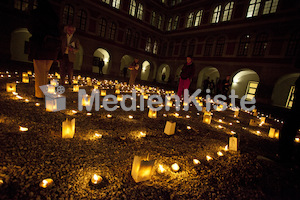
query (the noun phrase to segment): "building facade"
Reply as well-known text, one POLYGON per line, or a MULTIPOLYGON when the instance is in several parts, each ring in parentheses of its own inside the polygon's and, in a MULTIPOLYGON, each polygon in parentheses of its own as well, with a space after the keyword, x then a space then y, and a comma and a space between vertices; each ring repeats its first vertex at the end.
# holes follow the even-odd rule
MULTIPOLYGON (((70 0, 52 0, 51 2, 60 17, 61 27, 67 24, 74 24, 77 28, 76 33, 80 40, 81 46, 74 68, 78 70, 97 73, 96 59, 100 58, 105 60, 104 73, 122 77, 123 68, 128 67, 134 58, 139 58, 141 65, 141 72, 139 78, 146 81, 154 81, 174 85, 178 83, 179 76, 187 55, 192 55, 196 68, 196 73, 191 85, 192 89, 203 88, 203 81, 209 78, 216 86, 229 75, 232 83, 231 87, 241 99, 244 94, 249 99, 256 98, 257 102, 288 108, 292 105, 294 83, 300 74, 299 51, 299 39, 300 35, 298 23, 300 16, 300 2, 296 0, 234 0, 230 1, 216 0, 115 0, 84 0, 80 1, 70 0)), ((23 62, 28 62, 28 42, 31 35, 27 30, 30 11, 37 6, 37 0, 11 0, 1 2, 1 19, 3 20, 1 33, 1 50, 2 62, 9 60, 23 62)))

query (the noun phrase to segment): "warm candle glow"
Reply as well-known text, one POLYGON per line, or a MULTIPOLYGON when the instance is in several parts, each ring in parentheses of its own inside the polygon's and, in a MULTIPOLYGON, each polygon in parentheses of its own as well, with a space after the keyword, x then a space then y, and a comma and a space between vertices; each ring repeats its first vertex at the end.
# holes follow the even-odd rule
POLYGON ((180 171, 179 170, 180 168, 178 164, 176 163, 174 163, 174 165, 173 163, 171 167, 174 172, 180 171))
POLYGON ((91 182, 96 185, 97 184, 101 183, 103 178, 100 176, 96 174, 95 173, 91 179, 91 182))
POLYGON ((35 106, 40 106, 40 103, 35 103, 35 106))
POLYGON ((220 122, 223 122, 222 119, 217 120, 220 122))
POLYGON ((191 128, 191 126, 187 126, 187 129, 190 130, 191 128))
POLYGON ((23 132, 29 131, 27 130, 29 129, 25 127, 21 127, 20 125, 19 130, 23 132))
POLYGON ((140 132, 140 136, 142 137, 146 137, 146 133, 142 132, 140 132))
POLYGON ((166 171, 160 163, 159 165, 158 172, 161 174, 165 172, 166 171))
POLYGON ((224 149, 226 151, 228 151, 228 145, 226 145, 224 149))
POLYGON ((107 114, 107 118, 112 118, 112 115, 111 114, 107 114))
POLYGON ((209 161, 213 159, 213 158, 207 155, 206 158, 207 161, 209 161))
POLYGON ((87 113, 87 116, 91 116, 93 114, 91 113, 87 113))
POLYGON ((197 159, 193 159, 193 164, 195 165, 199 165, 200 163, 201 162, 197 159))
POLYGON ((40 187, 45 188, 46 188, 52 185, 53 184, 53 180, 49 178, 48 179, 44 179, 39 185, 40 187))
POLYGON ((299 143, 300 142, 300 138, 295 138, 295 142, 299 143))
POLYGON ((217 154, 219 156, 223 156, 223 153, 220 151, 218 151, 217 154))
POLYGON ((176 116, 174 117, 178 117, 181 116, 177 113, 173 114, 176 116))
POLYGON ((102 134, 96 133, 95 132, 95 137, 100 138, 102 138, 102 134))
POLYGON ((133 119, 133 116, 131 115, 128 116, 129 119, 133 119))
POLYGON ((191 116, 187 115, 186 114, 186 118, 191 118, 191 116))

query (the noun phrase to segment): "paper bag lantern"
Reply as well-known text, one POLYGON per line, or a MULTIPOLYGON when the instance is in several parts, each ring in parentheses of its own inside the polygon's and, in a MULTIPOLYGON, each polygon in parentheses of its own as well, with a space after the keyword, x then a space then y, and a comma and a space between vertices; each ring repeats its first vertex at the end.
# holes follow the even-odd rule
POLYGON ((275 129, 274 128, 270 128, 269 132, 269 136, 270 138, 274 138, 275 136, 275 129))
POLYGON ((153 167, 155 162, 155 160, 150 160, 147 158, 146 157, 134 156, 134 159, 132 167, 132 171, 131 173, 132 177, 136 183, 139 182, 145 181, 150 179, 152 174, 153 167))
POLYGON ((234 113, 234 117, 238 117, 239 113, 239 110, 235 110, 234 113))
POLYGON ((45 101, 46 111, 53 112, 64 110, 66 109, 66 97, 58 95, 59 96, 52 96, 54 97, 48 96, 46 94, 45 99, 45 101))
POLYGON ((50 94, 54 94, 55 92, 55 86, 51 85, 47 85, 47 92, 50 94))
POLYGON ((78 80, 76 79, 74 79, 73 82, 73 84, 78 84, 78 80))
POLYGON ((258 115, 257 110, 258 109, 253 109, 252 113, 253 111, 253 116, 257 117, 256 116, 258 115))
POLYGON ((149 96, 147 95, 143 95, 143 98, 146 100, 148 100, 149 96))
POLYGON ((73 138, 75 133, 75 118, 71 120, 71 121, 67 119, 62 124, 62 138, 73 138))
POLYGON ((259 124, 257 120, 253 119, 250 119, 249 125, 252 126, 257 126, 259 124))
POLYGON ((123 95, 117 95, 117 101, 122 101, 123 99, 123 95))
POLYGON ((28 73, 27 72, 23 72, 22 75, 22 77, 28 77, 28 73))
POLYGON ((79 85, 73 85, 73 92, 78 92, 79 90, 79 85))
POLYGON ((98 89, 98 85, 94 85, 94 90, 97 90, 98 89))
POLYGON ((230 137, 229 140, 229 150, 236 151, 238 150, 238 139, 235 137, 230 137))
POLYGON ((276 130, 275 133, 275 138, 278 139, 279 139, 280 132, 278 131, 280 130, 276 130))
POLYGON ((265 124, 266 117, 261 117, 260 119, 261 121, 259 122, 263 124, 264 122, 265 124))
POLYGON ((85 99, 83 96, 82 101, 82 106, 90 106, 90 98, 88 95, 85 99))
POLYGON ((32 71, 28 70, 30 71, 27 71, 28 76, 29 75, 32 75, 32 71))
POLYGON ((54 87, 58 86, 58 83, 56 79, 54 79, 50 81, 50 85, 54 86, 54 87))
POLYGON ((176 122, 167 121, 165 126, 164 133, 168 135, 173 135, 175 133, 176 123, 176 122))
POLYGON ((209 112, 205 112, 203 116, 203 123, 210 124, 212 119, 211 113, 209 112))
POLYGON ((16 83, 7 83, 6 86, 6 91, 9 92, 16 92, 16 83))
POLYGON ((22 82, 25 83, 29 83, 29 77, 27 76, 23 76, 22 78, 22 82))
POLYGON ((118 89, 116 89, 115 92, 115 94, 120 94, 120 90, 118 89))
POLYGON ((106 90, 101 90, 101 96, 106 96, 106 90))
POLYGON ((157 111, 155 111, 151 109, 149 109, 148 116, 150 118, 157 118, 157 111))

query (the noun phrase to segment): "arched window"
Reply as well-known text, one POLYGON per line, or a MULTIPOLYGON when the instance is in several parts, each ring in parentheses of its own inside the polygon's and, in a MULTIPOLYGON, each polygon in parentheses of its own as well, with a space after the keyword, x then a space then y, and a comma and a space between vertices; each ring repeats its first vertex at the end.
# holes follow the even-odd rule
POLYGON ((256 38, 256 40, 254 46, 253 55, 256 56, 263 56, 265 53, 265 51, 267 47, 267 36, 268 38, 267 34, 263 33, 261 34, 259 34, 256 38))
POLYGON ((140 4, 138 6, 137 18, 141 20, 143 19, 143 6, 144 5, 140 4))
POLYGON ((169 44, 168 52, 168 56, 172 56, 173 54, 174 44, 175 43, 171 42, 169 44))
POLYGON ((287 47, 286 55, 289 56, 295 56, 299 45, 299 41, 300 37, 299 31, 295 31, 291 36, 287 47))
POLYGON ((109 4, 110 4, 110 0, 102 0, 102 2, 109 4))
POLYGON ((185 56, 186 54, 187 45, 187 41, 185 40, 184 40, 181 45, 180 56, 185 56))
POLYGON ((187 28, 191 27, 193 23, 194 13, 193 12, 189 14, 187 21, 186 28, 187 28))
POLYGON ((153 54, 157 54, 158 50, 158 44, 156 40, 155 39, 153 46, 153 54))
POLYGON ((203 12, 203 10, 201 10, 197 12, 195 20, 194 26, 200 26, 202 18, 203 12))
POLYGON ((170 18, 168 22, 167 31, 171 31, 172 23, 172 18, 170 18))
POLYGON ((176 16, 174 21, 173 24, 173 30, 176 30, 178 26, 178 24, 179 16, 176 16))
POLYGON ((250 42, 250 36, 248 35, 243 35, 240 40, 238 51, 237 55, 240 56, 247 56, 250 42))
POLYGON ((158 17, 158 19, 157 28, 160 29, 161 29, 162 22, 162 18, 160 14, 158 17))
POLYGON ((277 9, 278 3, 279 0, 267 0, 265 3, 264 7, 263 14, 275 13, 277 9))
POLYGON ((84 10, 80 10, 78 13, 77 20, 78 20, 77 27, 79 30, 85 31, 87 18, 87 14, 84 10))
POLYGON ((254 17, 252 16, 256 16, 258 15, 260 6, 261 0, 251 0, 248 8, 247 14, 247 18, 254 17))
POLYGON ((112 6, 117 9, 121 8, 120 7, 120 0, 113 0, 112 2, 112 6))
POLYGON ((112 22, 110 25, 109 31, 108 34, 108 38, 112 40, 116 39, 115 38, 116 32, 116 24, 112 22))
POLYGON ((222 21, 227 21, 231 20, 232 13, 234 4, 234 2, 229 2, 225 7, 225 8, 222 21))
POLYGON ((221 9, 221 5, 218 5, 214 10, 214 11, 211 22, 214 23, 218 23, 220 19, 221 9))
POLYGON ((24 11, 28 10, 29 2, 29 0, 15 0, 14 3, 14 8, 19 10, 24 11))
POLYGON ((192 55, 194 55, 195 43, 195 39, 194 39, 190 41, 188 51, 188 55, 194 56, 192 55))
POLYGON ((135 0, 131 0, 130 6, 129 13, 131 16, 135 16, 136 12, 136 1, 135 0))
POLYGON ((149 36, 146 43, 145 50, 147 52, 151 52, 151 39, 149 36))
POLYGON ((64 9, 63 18, 63 24, 73 24, 74 20, 74 8, 70 5, 65 5, 64 9))
POLYGON ((215 52, 215 56, 222 56, 223 54, 224 47, 225 43, 225 39, 226 38, 222 37, 218 39, 216 45, 215 52))
POLYGON ((105 19, 103 18, 102 17, 99 21, 99 36, 105 38, 107 24, 105 19))
POLYGON ((156 14, 153 10, 151 20, 151 25, 155 26, 156 18, 156 14))
POLYGON ((205 44, 204 52, 204 56, 211 56, 211 54, 213 46, 213 41, 214 43, 213 38, 209 38, 209 40, 208 38, 205 44))
POLYGON ((133 45, 134 48, 138 48, 140 37, 139 33, 137 31, 134 36, 133 45))
POLYGON ((129 46, 131 46, 132 33, 131 29, 127 29, 126 32, 126 37, 125 44, 129 46))

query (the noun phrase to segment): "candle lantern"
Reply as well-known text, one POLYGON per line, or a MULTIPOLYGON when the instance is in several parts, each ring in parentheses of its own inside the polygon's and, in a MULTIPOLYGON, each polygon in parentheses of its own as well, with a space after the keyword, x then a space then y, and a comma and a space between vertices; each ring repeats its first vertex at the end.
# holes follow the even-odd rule
POLYGON ((90 98, 87 94, 85 99, 83 96, 82 101, 82 106, 90 106, 90 98))
POLYGON ((73 92, 78 92, 79 90, 79 85, 73 85, 73 92))
POLYGON ((23 72, 22 75, 22 77, 27 77, 28 75, 28 73, 27 72, 23 72))
POLYGON ((50 85, 54 86, 54 87, 58 86, 58 83, 56 79, 54 79, 50 81, 50 85))
POLYGON ((132 167, 132 171, 131 173, 132 177, 136 183, 138 182, 145 181, 150 179, 152 174, 152 170, 154 165, 155 160, 149 160, 149 158, 147 157, 134 156, 133 164, 132 167))
POLYGON ((56 71, 55 74, 55 75, 57 79, 60 79, 60 73, 59 75, 56 71))
POLYGON ((279 137, 280 133, 278 129, 276 129, 275 132, 275 138, 278 139, 279 139, 279 137))
POLYGON ((261 124, 265 123, 266 117, 261 117, 260 119, 261 121, 260 122, 261 124))
POLYGON ((177 172, 178 172, 180 168, 178 164, 176 163, 172 164, 171 167, 172 171, 177 172))
POLYGON ((155 111, 151 109, 149 109, 148 116, 150 118, 157 118, 157 111, 155 111))
POLYGON ((120 94, 120 89, 116 89, 115 92, 115 94, 120 94))
POLYGON ((257 110, 258 109, 253 109, 252 113, 253 111, 253 116, 257 117, 256 116, 258 115, 257 110))
POLYGON ((53 112, 64 110, 66 109, 66 97, 59 95, 45 95, 45 101, 46 111, 53 112))
POLYGON ((62 125, 62 138, 73 138, 75 133, 75 118, 71 120, 65 119, 67 120, 63 122, 62 125))
POLYGON ((236 151, 237 151, 238 147, 238 138, 236 137, 229 137, 229 150, 236 151))
POLYGON ((206 107, 202 107, 202 112, 205 113, 207 112, 206 107))
POLYGON ((16 92, 16 83, 7 83, 6 86, 6 91, 9 92, 16 92))
POLYGON ((234 113, 234 117, 238 117, 239 113, 239 110, 235 110, 234 113))
POLYGON ((100 176, 96 174, 95 173, 91 179, 91 183, 95 185, 96 185, 102 182, 103 178, 100 176))
POLYGON ((22 82, 25 83, 29 83, 29 77, 27 76, 23 76, 22 78, 22 82))
POLYGON ((117 101, 122 101, 123 99, 123 95, 117 95, 117 101))
POLYGON ((73 82, 73 84, 78 84, 78 80, 76 79, 74 79, 73 82))
POLYGON ((176 123, 176 122, 167 121, 165 126, 164 133, 168 135, 173 135, 175 133, 176 123))
POLYGON ((51 85, 47 85, 47 92, 50 94, 54 94, 55 92, 55 86, 51 85))
POLYGON ((98 89, 98 85, 94 85, 94 90, 97 90, 98 89))
POLYGON ((203 123, 210 124, 212 119, 211 113, 209 112, 205 112, 203 116, 203 123))
POLYGON ((30 71, 27 71, 27 74, 31 76, 32 75, 32 71, 28 70, 30 71))
POLYGON ((52 186, 53 182, 54 183, 53 179, 49 178, 45 179, 39 184, 40 187, 45 188, 52 186))
POLYGON ((250 119, 249 125, 252 126, 257 126, 259 124, 257 120, 255 119, 250 119))
POLYGON ((101 90, 101 96, 106 96, 106 90, 101 90))

